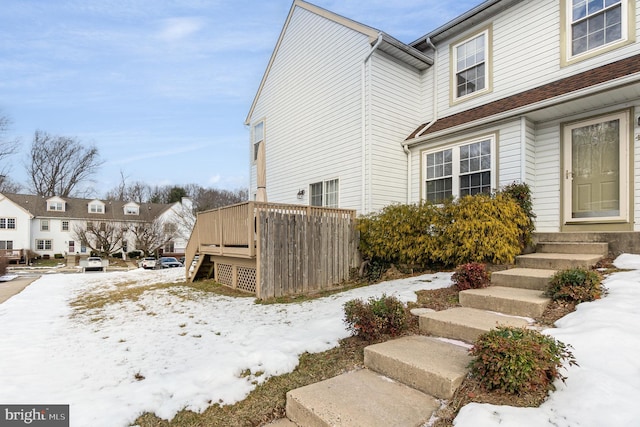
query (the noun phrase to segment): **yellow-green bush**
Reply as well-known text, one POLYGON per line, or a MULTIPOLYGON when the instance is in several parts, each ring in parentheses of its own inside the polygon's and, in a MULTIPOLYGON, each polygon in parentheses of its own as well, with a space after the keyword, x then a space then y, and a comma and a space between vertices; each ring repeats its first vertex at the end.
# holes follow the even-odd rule
POLYGON ((483 194, 465 197, 439 205, 425 203, 406 205, 391 205, 379 212, 361 218, 359 223, 361 255, 366 259, 384 262, 426 266, 430 264, 439 263, 452 266, 472 262, 510 263, 522 251, 524 243, 528 241, 531 230, 531 219, 514 198, 507 194, 499 193, 493 196, 483 194))
POLYGON ((456 265, 471 262, 511 263, 522 250, 522 242, 528 240, 521 237, 529 223, 529 219, 520 206, 514 199, 507 195, 500 193, 492 197, 484 194, 463 197, 455 201, 445 203, 443 207, 443 223, 441 227, 440 241, 436 251, 436 258, 449 265, 456 265))

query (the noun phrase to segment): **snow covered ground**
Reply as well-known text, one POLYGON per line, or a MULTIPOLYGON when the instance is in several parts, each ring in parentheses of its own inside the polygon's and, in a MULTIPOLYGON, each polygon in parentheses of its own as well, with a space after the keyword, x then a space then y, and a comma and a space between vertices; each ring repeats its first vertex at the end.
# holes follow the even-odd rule
MULTIPOLYGON (((183 287, 149 291, 136 301, 126 301, 76 315, 69 303, 82 295, 104 293, 114 289, 183 280, 183 269, 148 271, 139 269, 127 272, 46 275, 0 306, 0 403, 71 404, 71 426, 127 426, 143 412, 153 412, 164 418, 171 418, 183 408, 201 412, 212 402, 232 403, 241 400, 256 386, 251 383, 294 370, 300 353, 322 351, 337 345, 338 340, 349 335, 342 321, 344 301, 391 293, 404 301, 415 300, 415 290, 450 286, 450 274, 443 273, 387 282, 299 304, 255 305, 252 298, 232 298, 196 292, 183 287)), ((571 346, 580 366, 569 368, 567 384, 557 383, 558 389, 540 408, 526 409, 474 404, 464 407, 456 420, 457 427, 520 426, 640 426, 640 344, 640 270, 613 274, 606 280, 609 296, 597 302, 582 304, 548 333, 571 346)), ((624 255, 617 260, 618 267, 640 269, 640 256, 624 255)))

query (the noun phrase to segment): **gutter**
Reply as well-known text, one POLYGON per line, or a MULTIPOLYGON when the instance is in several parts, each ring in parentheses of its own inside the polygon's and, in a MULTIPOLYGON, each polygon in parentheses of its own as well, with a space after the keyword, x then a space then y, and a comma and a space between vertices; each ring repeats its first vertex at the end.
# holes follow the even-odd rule
MULTIPOLYGON (((407 143, 409 147, 443 136, 462 131, 489 123, 507 119, 567 102, 575 100, 609 90, 632 84, 637 83, 640 76, 640 73, 634 73, 613 81, 609 81, 555 97, 493 115, 442 130, 429 135, 425 135, 407 143)), ((421 133, 427 130, 435 121, 421 129, 421 133)))
POLYGON ((361 186, 361 213, 363 214, 368 213, 367 206, 365 200, 368 199, 370 205, 370 197, 364 198, 367 190, 367 141, 367 130, 366 119, 368 110, 367 107, 367 100, 365 95, 366 89, 366 66, 374 52, 378 49, 383 40, 383 33, 379 32, 376 41, 362 61, 361 70, 361 167, 362 171, 361 186))

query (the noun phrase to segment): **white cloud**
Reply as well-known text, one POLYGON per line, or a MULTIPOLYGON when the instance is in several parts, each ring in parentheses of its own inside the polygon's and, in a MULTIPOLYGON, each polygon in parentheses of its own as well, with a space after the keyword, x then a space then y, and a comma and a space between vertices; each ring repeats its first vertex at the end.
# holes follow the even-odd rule
POLYGON ((203 19, 194 17, 186 17, 182 18, 170 18, 162 21, 162 27, 158 35, 160 39, 170 42, 176 42, 181 41, 200 31, 205 26, 205 22, 203 19))

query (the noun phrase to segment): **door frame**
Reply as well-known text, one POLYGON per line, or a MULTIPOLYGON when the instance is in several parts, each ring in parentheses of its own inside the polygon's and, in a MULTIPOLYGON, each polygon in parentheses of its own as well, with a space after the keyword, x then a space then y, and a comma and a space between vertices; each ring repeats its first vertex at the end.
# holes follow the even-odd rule
POLYGON ((630 192, 631 184, 630 172, 632 169, 629 164, 630 160, 630 146, 633 133, 630 128, 630 110, 623 110, 589 117, 561 125, 561 144, 562 156, 560 178, 562 185, 562 208, 561 212, 563 225, 629 223, 631 216, 630 192), (572 147, 571 130, 579 127, 618 119, 620 123, 619 130, 620 134, 619 139, 619 210, 619 216, 572 218, 572 147))

